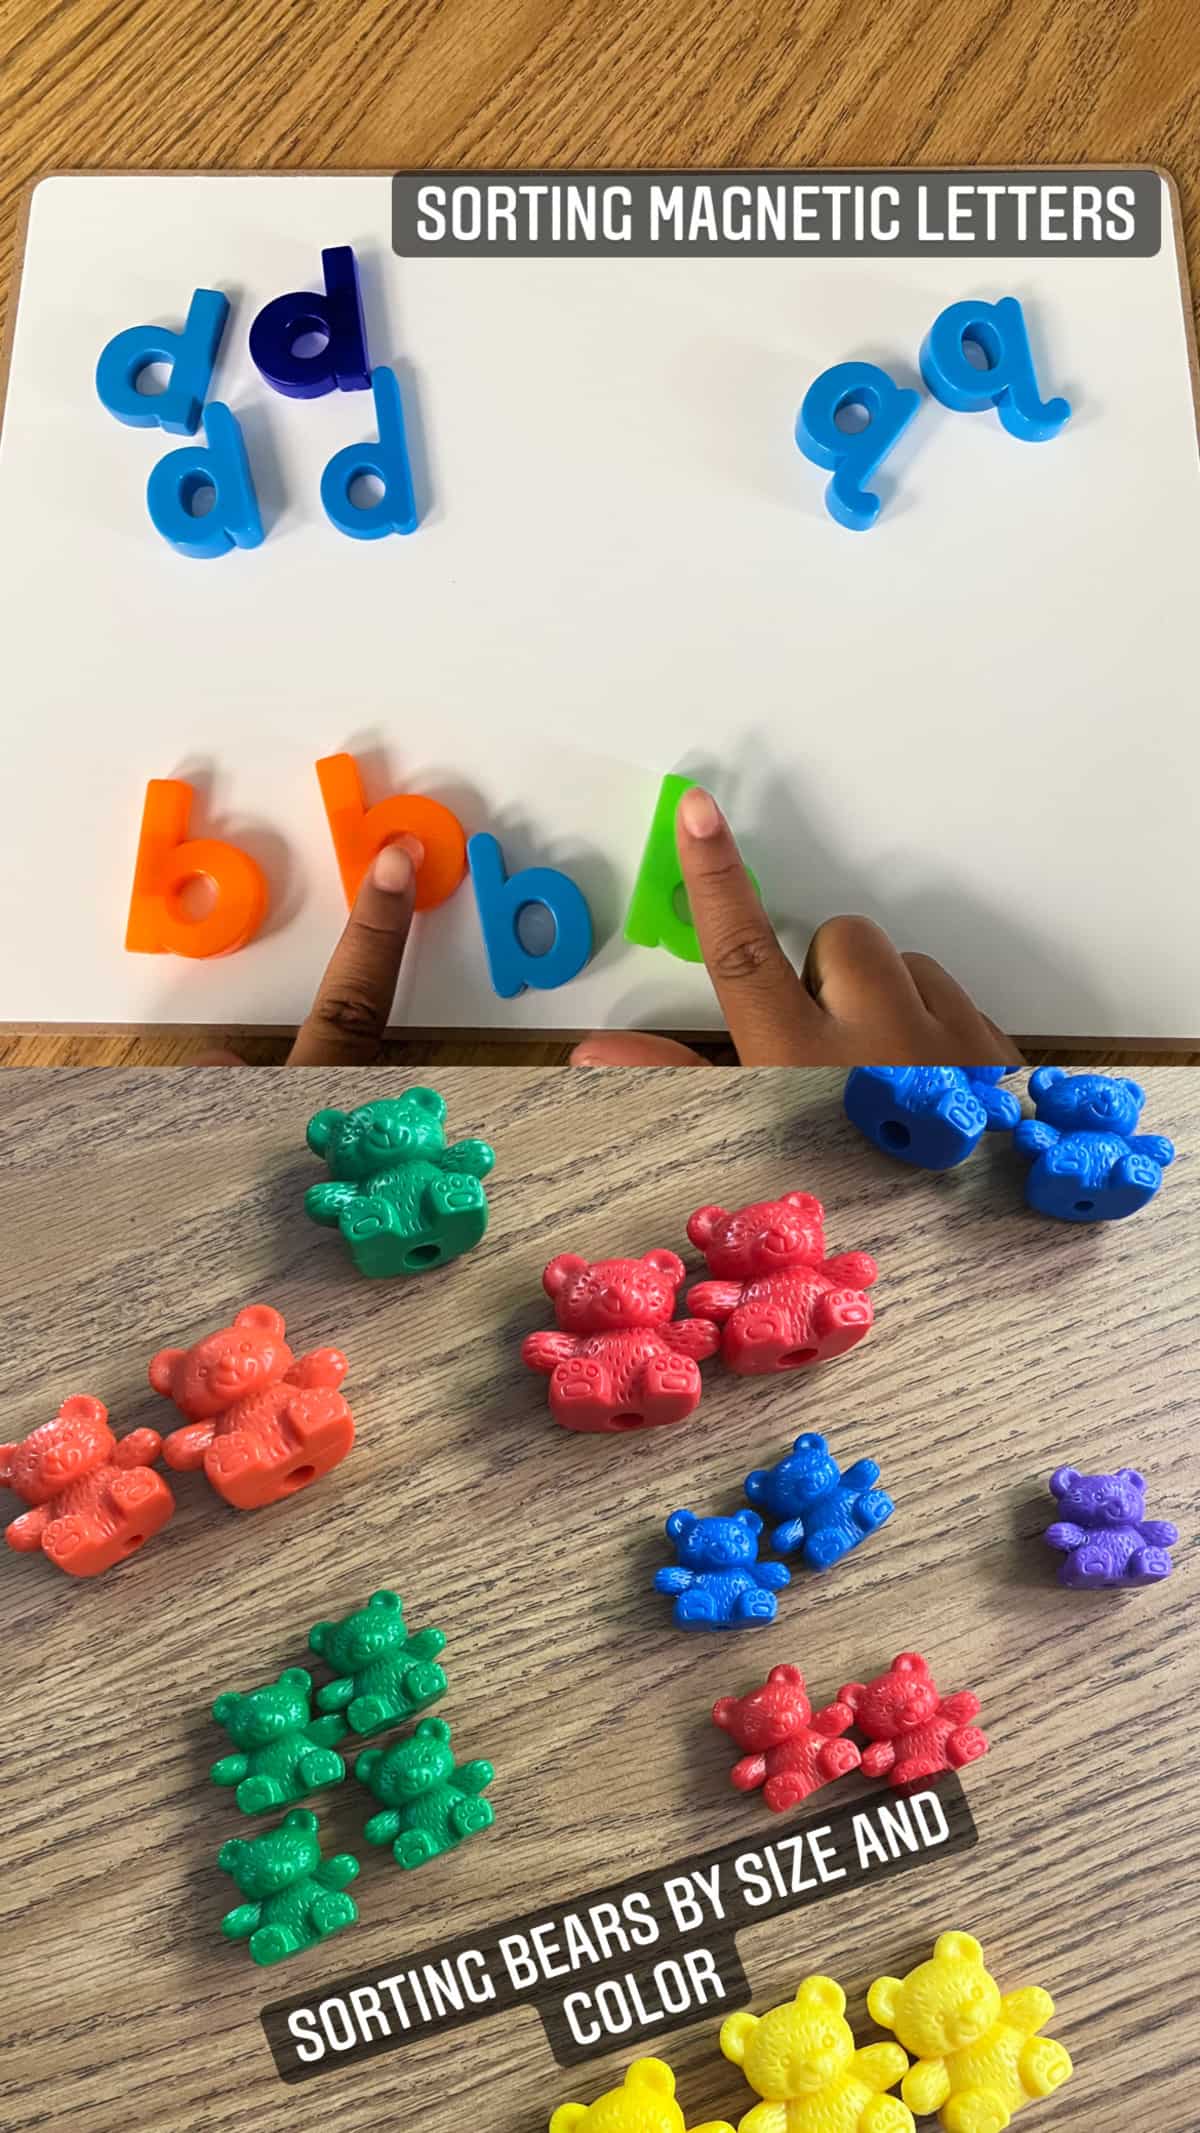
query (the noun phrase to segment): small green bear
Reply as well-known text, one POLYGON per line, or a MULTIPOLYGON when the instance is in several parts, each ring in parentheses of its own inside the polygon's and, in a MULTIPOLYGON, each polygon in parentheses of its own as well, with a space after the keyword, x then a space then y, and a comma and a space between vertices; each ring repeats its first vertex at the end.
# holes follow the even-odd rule
POLYGON ((482 1140, 466 1139, 447 1147, 444 1130, 446 1101, 431 1087, 414 1087, 398 1098, 372 1100, 348 1112, 331 1108, 318 1111, 307 1124, 307 1145, 329 1164, 330 1180, 310 1187, 305 1196, 305 1212, 318 1224, 339 1227, 357 1271, 372 1278, 415 1274, 454 1259, 479 1243, 488 1227, 488 1205, 482 1182, 495 1165, 494 1150, 482 1140))
POLYGON ((223 1935, 230 1940, 248 1940, 251 1959, 258 1965, 271 1964, 334 1935, 358 1920, 357 1906, 344 1888, 359 1875, 359 1862, 347 1852, 321 1862, 318 1816, 307 1810, 292 1809, 280 1824, 247 1840, 236 1838, 227 1841, 218 1852, 218 1866, 233 1877, 239 1889, 250 1899, 227 1913, 220 1922, 223 1935))
POLYGON ((226 1691, 212 1705, 212 1717, 225 1728, 239 1753, 225 1756, 212 1765, 210 1776, 218 1786, 236 1786, 236 1803, 243 1813, 256 1814, 295 1802, 323 1786, 341 1782, 346 1774, 344 1759, 333 1750, 347 1729, 337 1715, 314 1719, 311 1707, 312 1676, 304 1669, 290 1667, 276 1681, 244 1693, 226 1691))
POLYGON ((478 1759, 455 1768, 450 1726, 439 1718, 425 1718, 412 1734, 383 1749, 368 1749, 356 1758, 355 1774, 385 1806, 385 1811, 371 1816, 364 1829, 367 1842, 379 1845, 391 1843, 395 1859, 403 1868, 413 1868, 449 1850, 494 1822, 492 1804, 479 1796, 494 1779, 492 1764, 478 1759))
POLYGON ((406 1719, 438 1699, 447 1690, 446 1672, 435 1662, 447 1643, 443 1631, 433 1626, 410 1635, 406 1630, 400 1594, 384 1589, 372 1594, 366 1608, 337 1621, 320 1621, 309 1631, 309 1647, 323 1657, 338 1679, 318 1689, 316 1701, 322 1712, 343 1714, 353 1732, 364 1736, 406 1719))

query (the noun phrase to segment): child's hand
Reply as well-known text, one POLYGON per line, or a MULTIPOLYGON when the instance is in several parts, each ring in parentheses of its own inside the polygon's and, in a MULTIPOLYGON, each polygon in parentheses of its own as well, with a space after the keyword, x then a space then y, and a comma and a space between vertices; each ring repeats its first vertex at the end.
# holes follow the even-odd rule
MULTIPOLYGON (((894 1064, 1020 1064, 1020 1055, 1000 1029, 976 1008, 954 979, 937 963, 922 954, 900 954, 884 932, 866 917, 840 916, 823 923, 813 936, 799 976, 783 952, 741 859, 732 833, 709 793, 693 787, 680 800, 676 818, 677 845, 691 913, 705 962, 741 1063, 747 1066, 894 1064)), ((571 1063, 584 1066, 704 1064, 699 1054, 670 1039, 596 1032, 574 1049, 571 1063)))

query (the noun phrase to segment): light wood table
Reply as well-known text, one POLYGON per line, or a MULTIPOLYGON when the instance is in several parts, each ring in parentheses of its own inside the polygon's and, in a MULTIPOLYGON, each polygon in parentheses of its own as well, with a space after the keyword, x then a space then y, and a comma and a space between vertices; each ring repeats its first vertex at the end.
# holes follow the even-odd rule
MULTIPOLYGON (((395 1074, 287 1075, 42 1072, 8 1078, 0 1153, 5 1434, 18 1438, 77 1390, 102 1396, 121 1429, 170 1422, 144 1371, 159 1344, 187 1342, 253 1299, 277 1304, 296 1346, 343 1345, 360 1440, 341 1469, 283 1507, 239 1514, 181 1475, 175 1521, 133 1561, 88 1584, 0 1550, 6 1751, 0 1762, 0 2119, 9 2133, 292 2133, 296 2130, 538 2133, 561 2100, 589 2100, 617 2080, 628 2051, 562 2071, 528 2008, 287 2087, 277 2077, 258 2020, 263 2005, 599 1889, 737 1839, 765 1841, 792 1824, 729 1787, 733 1751, 706 1716, 717 1694, 748 1689, 774 1662, 799 1661, 820 1701, 909 1648, 927 1655, 943 1690, 975 1689, 993 1748, 964 1774, 979 1846, 744 1931, 739 1948, 760 2011, 818 1969, 841 1979, 861 2038, 866 1983, 919 1960, 941 1928, 977 1930, 1004 1986, 1047 1985, 1076 2079, 1027 2121, 1054 2133, 1194 2133, 1195 1890, 1197 1861, 1196 1288, 1200 1074, 1153 1070, 1147 1119, 1182 1149, 1159 1204, 1122 1225, 1071 1229, 1024 1211, 1020 1167, 1003 1144, 938 1180, 878 1158, 842 1119, 835 1074, 442 1074, 454 1135, 485 1134, 497 1147, 489 1238, 455 1267, 405 1284, 362 1281, 299 1206, 318 1169, 303 1144, 310 1109, 396 1091, 395 1074), (267 1972, 217 1932, 235 1891, 213 1862, 222 1841, 255 1828, 206 1777, 225 1741, 207 1715, 213 1696, 305 1662, 307 1628, 394 1584, 413 1622, 444 1627, 456 1748, 495 1763, 495 1828, 408 1876, 361 1842, 365 1797, 353 1781, 317 1800, 331 1844, 362 1856, 359 1926, 267 1972), (831 1249, 871 1249, 882 1267, 871 1339, 822 1371, 745 1383, 708 1365, 702 1409, 680 1428, 609 1440, 572 1437, 549 1422, 544 1382, 519 1365, 520 1337, 550 1320, 538 1275, 556 1249, 601 1255, 683 1244, 687 1214, 713 1198, 732 1204, 802 1186, 825 1200, 831 1249), (844 1462, 875 1456, 898 1508, 891 1524, 827 1576, 796 1571, 774 1626, 749 1636, 684 1636, 651 1586, 670 1509, 733 1510, 743 1475, 815 1426, 844 1462), (1092 1471, 1131 1461, 1149 1475, 1152 1514, 1176 1520, 1184 1536, 1170 1583, 1132 1594, 1069 1594, 1039 1536, 1052 1511, 1045 1477, 1066 1459, 1092 1471)), ((692 2124, 752 2105, 707 2019, 662 2038, 692 2124)))
MULTIPOLYGON (((1004 165, 1044 161, 1160 162, 1179 181, 1195 289, 1200 209, 1200 18, 1192 0, 1136 0, 1098 9, 1092 0, 952 0, 870 0, 848 12, 834 0, 764 0, 752 13, 671 0, 648 13, 641 0, 499 0, 485 9, 475 0, 360 0, 351 8, 273 4, 275 0, 185 0, 115 9, 104 0, 9 0, 4 12, 7 105, 0 177, 0 323, 10 291, 14 235, 23 187, 50 169, 355 169, 417 167, 1004 165)), ((255 1061, 282 1061, 288 1040, 255 1031, 0 1029, 0 1065, 180 1063, 225 1042, 255 1061)), ((492 1063, 498 1048, 465 1034, 417 1048, 427 1062, 492 1063)), ((562 1046, 514 1038, 501 1060, 556 1063, 562 1046)))

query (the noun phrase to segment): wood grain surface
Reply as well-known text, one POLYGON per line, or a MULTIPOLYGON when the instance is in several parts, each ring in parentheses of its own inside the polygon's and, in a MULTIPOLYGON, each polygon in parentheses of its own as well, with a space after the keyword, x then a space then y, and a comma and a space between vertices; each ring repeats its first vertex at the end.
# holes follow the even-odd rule
MULTIPOLYGON (((351 8, 277 0, 121 0, 4 1, 0 96, 6 115, 0 151, 0 307, 11 299, 15 231, 23 188, 55 168, 257 169, 439 167, 805 166, 1158 162, 1179 182, 1194 289, 1200 252, 1200 17, 1193 0, 872 0, 849 10, 837 0, 762 0, 753 10, 676 0, 648 9, 637 0, 416 0, 360 0, 351 8)), ((137 1032, 60 1028, 34 1032, 0 1029, 0 1065, 163 1064, 189 1061, 226 1041, 253 1060, 282 1061, 287 1039, 250 1031, 173 1029, 137 1032)), ((420 1049, 428 1062, 489 1063, 496 1047, 459 1035, 420 1049)), ((563 1047, 514 1038, 506 1060, 557 1062, 563 1047)))
MULTIPOLYGON (((559 2101, 589 2100, 617 2080, 629 2051, 562 2072, 529 2008, 286 2088, 277 2077, 257 2019, 262 2006, 642 1872, 791 1825, 729 1787, 730 1747, 706 1718, 717 1694, 747 1689, 777 1661, 800 1661, 820 1700, 908 1648, 925 1652, 944 1691, 975 1689, 993 1749, 965 1773, 979 1847, 742 1932, 739 1949, 760 2011, 817 1969, 843 1981, 861 2040, 867 1982, 911 1965, 948 1925, 978 1932, 1004 1988, 1048 1986, 1076 2078, 1028 2121, 1061 2133, 1195 2133, 1196 1625, 1197 1220, 1200 1074, 1152 1070, 1147 1118, 1181 1147, 1160 1203, 1118 1226, 1067 1228, 1025 1212, 1020 1167, 1002 1143, 940 1180, 887 1163, 847 1127, 832 1073, 443 1074, 454 1135, 485 1134, 497 1147, 489 1238, 465 1261, 405 1285, 361 1281, 299 1206, 318 1169, 303 1145, 310 1110, 397 1090, 395 1074, 33 1072, 8 1077, 0 1160, 5 1434, 18 1438, 78 1390, 107 1400, 119 1428, 170 1423, 144 1372, 160 1343, 189 1341, 252 1299, 277 1304, 297 1348, 344 1346, 360 1440, 342 1468, 284 1506, 240 1515, 181 1475, 175 1521, 134 1560, 90 1583, 0 1550, 6 1751, 0 1762, 0 2121, 9 2133, 375 2133, 375 2128, 538 2133, 559 2101), (387 1584, 402 1590, 411 1622, 444 1627, 456 1748, 496 1764, 494 1829, 409 1876, 362 1843, 363 1797, 353 1780, 317 1801, 331 1845, 363 1857, 357 1928, 268 1972, 218 1936, 233 1886, 213 1863, 223 1839, 255 1828, 206 1777, 224 1741, 207 1714, 214 1695, 306 1661, 306 1629, 387 1584), (802 1186, 822 1196, 832 1250, 871 1249, 882 1266, 873 1336, 821 1371, 746 1383, 707 1365, 702 1408, 680 1428, 615 1439, 576 1438, 550 1424, 544 1382, 519 1366, 520 1337, 550 1319, 538 1276, 550 1253, 682 1248, 688 1213, 802 1186), (814 1426, 843 1460, 875 1456, 898 1506, 892 1524, 827 1576, 796 1571, 774 1627, 750 1635, 684 1636, 651 1588, 670 1509, 733 1510, 743 1475, 814 1426), (1131 1460, 1149 1474, 1151 1509, 1184 1533, 1170 1584, 1134 1594, 1071 1594, 1055 1583, 1045 1476, 1066 1458, 1093 1471, 1131 1460)), ((706 2020, 662 2038, 691 2124, 753 2103, 706 2020)))

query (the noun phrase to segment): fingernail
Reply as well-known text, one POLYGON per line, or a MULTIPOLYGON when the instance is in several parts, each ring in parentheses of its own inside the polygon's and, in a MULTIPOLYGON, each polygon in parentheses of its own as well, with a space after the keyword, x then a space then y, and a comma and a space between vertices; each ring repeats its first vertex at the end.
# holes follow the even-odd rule
POLYGON ((423 855, 423 850, 415 839, 406 837, 382 847, 374 861, 371 872, 373 885, 386 893, 398 895, 406 893, 412 886, 415 869, 423 855))
POLYGON ((692 787, 685 792, 679 800, 677 813, 689 835, 699 839, 709 838, 717 834, 722 824, 721 813, 713 797, 701 787, 692 787))

